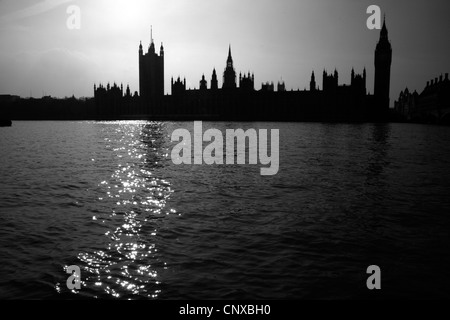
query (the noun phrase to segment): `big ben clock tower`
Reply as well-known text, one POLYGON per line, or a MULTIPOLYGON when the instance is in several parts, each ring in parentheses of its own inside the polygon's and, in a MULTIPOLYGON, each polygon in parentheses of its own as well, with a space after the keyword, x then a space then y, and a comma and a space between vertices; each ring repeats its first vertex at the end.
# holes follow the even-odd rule
POLYGON ((380 34, 380 39, 377 45, 375 53, 375 86, 374 93, 376 102, 377 118, 380 117, 385 120, 389 112, 390 98, 390 78, 391 74, 392 52, 392 47, 388 37, 388 32, 385 20, 380 34))

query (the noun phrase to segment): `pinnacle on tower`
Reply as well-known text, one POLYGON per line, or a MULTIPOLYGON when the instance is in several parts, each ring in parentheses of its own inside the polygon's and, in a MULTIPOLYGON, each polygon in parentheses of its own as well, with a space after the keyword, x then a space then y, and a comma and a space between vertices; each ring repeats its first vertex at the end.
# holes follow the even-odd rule
POLYGON ((384 18, 383 25, 380 35, 380 39, 387 39, 388 37, 388 31, 387 29, 385 15, 384 18))
POLYGON ((151 42, 149 48, 149 53, 156 53, 154 41, 153 36, 153 30, 151 25, 151 42))
POLYGON ((229 46, 229 51, 228 55, 227 64, 228 66, 232 66, 233 62, 231 50, 231 43, 229 46))
POLYGON ((151 43, 153 44, 154 43, 153 36, 153 30, 151 25, 151 43))

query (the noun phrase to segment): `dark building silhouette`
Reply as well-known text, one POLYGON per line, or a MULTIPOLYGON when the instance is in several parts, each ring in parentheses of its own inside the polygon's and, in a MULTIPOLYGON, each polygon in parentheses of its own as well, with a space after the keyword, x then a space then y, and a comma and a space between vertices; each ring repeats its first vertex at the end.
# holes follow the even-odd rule
POLYGON ((0 110, 0 119, 21 120, 92 120, 97 119, 97 112, 95 104, 95 99, 91 98, 78 98, 73 97, 57 98, 49 96, 45 96, 41 98, 22 98, 14 96, 10 96, 7 100, 2 99, 6 96, 0 96, 0 103, 2 107, 0 110))
POLYGON ((380 34, 380 38, 375 51, 375 86, 374 91, 377 107, 374 116, 377 118, 386 118, 389 109, 390 101, 390 79, 391 75, 392 53, 392 47, 388 37, 388 32, 385 19, 384 18, 383 26, 380 34))
POLYGON ((248 74, 249 75, 242 75, 242 73, 240 74, 239 79, 239 88, 243 91, 249 92, 253 92, 255 89, 254 79, 254 75, 250 75, 250 71, 248 74))
POLYGON ((445 79, 443 75, 438 78, 433 79, 427 82, 426 86, 423 91, 419 94, 415 91, 411 93, 408 88, 401 92, 397 101, 395 101, 395 111, 402 116, 407 121, 427 123, 450 124, 450 83, 449 74, 445 73, 445 79))
POLYGON ((179 95, 183 94, 186 90, 186 79, 182 82, 179 76, 178 79, 174 82, 172 77, 171 86, 172 94, 175 95, 179 95))
POLYGON ((323 91, 332 93, 331 92, 335 93, 337 91, 338 85, 338 80, 339 78, 337 70, 334 71, 334 74, 328 74, 327 71, 324 70, 323 75, 323 91))
POLYGON ((272 82, 267 82, 262 84, 261 91, 266 92, 272 92, 276 91, 274 90, 275 86, 274 88, 274 83, 272 82))
POLYGON ((106 87, 101 84, 98 86, 94 84, 94 95, 97 118, 101 120, 109 120, 120 119, 133 118, 146 112, 144 105, 140 103, 140 101, 137 91, 132 96, 129 84, 127 87, 125 93, 122 83, 119 87, 115 82, 112 86, 108 83, 106 87))
POLYGON ((139 47, 139 92, 144 102, 148 103, 157 101, 164 96, 164 48, 162 42, 161 44, 159 56, 156 52, 153 36, 153 32, 151 32, 151 43, 146 54, 143 50, 142 41, 139 47))
POLYGON ((362 77, 361 75, 356 75, 354 69, 352 69, 351 76, 351 86, 356 90, 359 92, 366 92, 366 79, 367 75, 366 73, 366 69, 364 68, 362 77))
POLYGON ((395 101, 394 106, 394 108, 395 112, 404 117, 404 120, 410 121, 412 120, 417 109, 417 104, 419 96, 419 94, 415 90, 412 94, 407 87, 405 90, 401 92, 398 101, 395 101))
POLYGON ((203 74, 202 79, 200 82, 200 90, 202 91, 206 91, 207 89, 207 82, 205 78, 205 74, 204 76, 203 74))
POLYGON ((218 90, 218 81, 217 74, 215 68, 213 70, 211 82, 211 90, 216 91, 218 90))
POLYGON ((337 68, 331 74, 324 70, 321 89, 313 70, 308 90, 286 91, 286 84, 282 81, 275 86, 271 81, 262 83, 259 91, 255 87, 255 75, 249 72, 236 74, 230 44, 223 76, 223 85, 219 87, 217 72, 213 69, 209 88, 205 74, 199 81, 199 88, 186 89, 186 79, 171 80, 171 95, 164 95, 164 49, 162 45, 158 57, 152 37, 148 52, 144 55, 141 43, 139 50, 139 65, 140 97, 135 94, 131 99, 127 99, 122 87, 105 88, 101 86, 96 89, 95 99, 99 116, 103 118, 107 115, 111 118, 118 117, 128 118, 133 115, 140 119, 174 120, 183 119, 211 120, 276 121, 386 121, 389 111, 390 70, 392 61, 392 49, 389 38, 385 20, 375 52, 375 95, 367 94, 367 75, 365 67, 361 75, 351 69, 351 83, 340 85, 337 68))
POLYGON ((312 73, 310 84, 310 91, 312 92, 316 91, 317 88, 316 83, 314 71, 312 73))
POLYGON ((236 73, 233 65, 233 61, 231 51, 231 46, 230 44, 229 51, 229 52, 226 66, 223 77, 223 89, 234 89, 237 87, 236 80, 236 73))

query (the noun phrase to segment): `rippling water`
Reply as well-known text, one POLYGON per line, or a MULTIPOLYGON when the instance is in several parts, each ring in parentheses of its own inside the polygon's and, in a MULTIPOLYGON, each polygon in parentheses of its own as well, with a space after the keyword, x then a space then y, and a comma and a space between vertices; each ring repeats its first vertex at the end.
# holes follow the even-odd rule
POLYGON ((366 287, 366 267, 375 264, 382 268, 382 290, 379 297, 450 297, 450 281, 447 273, 450 266, 450 128, 413 125, 352 125, 273 123, 204 123, 204 131, 210 126, 224 131, 229 128, 280 129, 280 171, 275 177, 260 176, 260 166, 174 166, 170 160, 172 131, 179 128, 193 129, 193 123, 110 122, 15 122, 13 128, 0 128, 0 298, 56 299, 97 298, 142 299, 241 299, 363 298, 372 296, 366 287), (81 267, 82 291, 67 290, 65 266, 76 265, 81 267))

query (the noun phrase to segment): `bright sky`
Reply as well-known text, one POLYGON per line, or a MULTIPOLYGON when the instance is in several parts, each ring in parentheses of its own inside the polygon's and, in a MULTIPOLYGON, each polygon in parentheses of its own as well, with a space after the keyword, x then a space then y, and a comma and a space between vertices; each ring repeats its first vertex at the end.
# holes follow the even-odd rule
POLYGON ((122 82, 130 85, 132 91, 138 90, 138 48, 140 39, 147 48, 150 40, 150 25, 153 25, 154 37, 157 47, 164 41, 166 57, 166 92, 170 94, 170 77, 185 76, 189 87, 198 87, 203 72, 209 82, 214 66, 221 75, 225 66, 229 44, 231 44, 236 69, 243 72, 254 71, 258 90, 263 82, 285 80, 288 89, 307 88, 312 70, 318 75, 318 85, 322 86, 321 75, 324 68, 331 71, 337 68, 340 74, 340 83, 349 83, 351 67, 360 73, 366 66, 368 74, 368 90, 373 93, 374 61, 374 50, 379 37, 379 30, 371 31, 366 28, 367 6, 377 3, 386 14, 390 40, 394 49, 392 73, 391 100, 397 99, 400 91, 407 86, 411 89, 422 90, 426 81, 450 70, 450 44, 448 40, 450 25, 448 0, 430 0, 426 1, 402 0, 391 1, 339 0, 99 0, 0 0, 0 94, 40 97, 44 94, 58 97, 71 96, 93 96, 93 83, 122 82), (69 16, 66 11, 71 4, 81 8, 81 30, 69 30, 65 24, 69 16))

